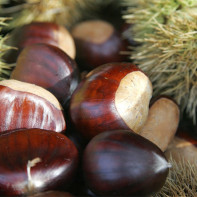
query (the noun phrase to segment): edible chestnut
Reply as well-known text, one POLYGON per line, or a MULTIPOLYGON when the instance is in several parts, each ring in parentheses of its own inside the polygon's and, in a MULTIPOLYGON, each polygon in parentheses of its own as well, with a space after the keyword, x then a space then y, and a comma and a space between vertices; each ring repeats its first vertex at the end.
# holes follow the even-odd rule
POLYGON ((86 183, 90 190, 97 195, 106 196, 123 196, 127 195, 132 196, 137 196, 141 195, 146 196, 158 191, 164 185, 169 169, 170 165, 167 161, 162 151, 158 147, 148 140, 133 132, 122 130, 116 131, 107 131, 98 135, 92 139, 86 147, 83 157, 83 172, 86 183))
POLYGON ((66 105, 71 96, 71 95, 77 86, 79 81, 79 73, 78 68, 74 60, 70 57, 58 47, 43 43, 39 44, 33 44, 24 48, 18 57, 15 69, 12 72, 10 78, 26 82, 35 84, 44 88, 48 90, 55 95, 57 99, 58 99, 62 106, 66 105))
POLYGON ((45 196, 50 197, 75 197, 73 195, 67 192, 55 191, 48 191, 46 192, 39 193, 29 196, 30 197, 47 197, 45 196))
POLYGON ((46 130, 36 129, 22 129, 20 130, 16 130, 8 131, 0 135, 0 175, 1 173, 0 182, 0 195, 14 196, 19 195, 29 195, 34 193, 57 189, 62 185, 66 188, 72 181, 78 166, 78 153, 76 148, 72 142, 68 138, 62 134, 55 132, 46 130))
POLYGON ((9 50, 9 52, 7 53, 5 58, 8 63, 12 63, 15 62, 17 57, 23 48, 32 44, 39 43, 45 43, 50 44, 56 46, 60 48, 65 52, 72 58, 74 59, 75 57, 76 52, 74 40, 71 35, 69 31, 66 28, 55 23, 49 22, 33 22, 20 27, 19 27, 13 30, 10 34, 7 44, 13 47, 15 47, 18 49, 9 50))
POLYGON ((192 133, 188 130, 186 130, 180 127, 176 135, 171 142, 165 152, 166 157, 171 159, 177 162, 177 163, 184 162, 189 162, 191 166, 192 165, 196 166, 197 164, 197 159, 196 161, 197 155, 197 138, 195 133, 192 133))
POLYGON ((0 81, 0 104, 1 108, 0 113, 0 132, 16 129, 27 128, 37 128, 56 131, 57 132, 63 132, 66 128, 66 124, 64 115, 63 110, 59 102, 53 94, 41 87, 36 85, 15 80, 11 79, 7 80, 0 81))
POLYGON ((98 67, 89 73, 84 80, 82 80, 72 95, 70 102, 70 114, 71 120, 78 132, 88 139, 90 139, 96 135, 107 130, 130 129, 138 133, 145 123, 148 115, 149 106, 149 102, 152 95, 152 85, 148 77, 136 66, 131 63, 110 63, 98 67))
POLYGON ((126 56, 121 54, 122 51, 126 51, 126 44, 125 40, 121 36, 121 35, 115 28, 112 24, 106 21, 102 20, 86 20, 88 21, 83 21, 77 24, 72 28, 71 33, 74 39, 76 47, 76 60, 82 69, 91 70, 105 63, 126 61, 126 56))

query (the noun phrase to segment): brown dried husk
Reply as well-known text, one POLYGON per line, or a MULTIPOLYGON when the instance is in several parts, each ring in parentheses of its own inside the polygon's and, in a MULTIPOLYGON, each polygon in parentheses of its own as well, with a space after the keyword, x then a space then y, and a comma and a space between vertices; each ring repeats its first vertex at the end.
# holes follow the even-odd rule
POLYGON ((160 191, 154 195, 151 196, 153 197, 192 197, 197 196, 197 166, 194 164, 192 164, 184 159, 184 158, 178 162, 176 162, 172 157, 169 159, 169 163, 171 163, 172 167, 170 168, 168 176, 164 185, 160 191))

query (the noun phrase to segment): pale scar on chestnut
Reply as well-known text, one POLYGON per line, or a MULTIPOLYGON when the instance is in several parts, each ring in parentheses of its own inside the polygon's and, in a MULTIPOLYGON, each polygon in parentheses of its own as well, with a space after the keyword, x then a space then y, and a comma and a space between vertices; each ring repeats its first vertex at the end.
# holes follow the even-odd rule
POLYGON ((34 84, 26 83, 27 82, 23 82, 16 80, 10 79, 8 80, 4 80, 0 82, 0 85, 5 86, 11 89, 19 91, 24 92, 32 93, 33 94, 41 97, 45 99, 56 107, 57 109, 62 110, 62 107, 54 95, 48 91, 41 87, 34 84))
POLYGON ((120 115, 129 128, 130 128, 136 132, 137 132, 142 128, 146 121, 148 115, 149 107, 149 103, 152 96, 152 85, 149 79, 145 74, 140 71, 135 71, 128 74, 121 80, 115 95, 115 105, 120 115))
POLYGON ((75 59, 76 53, 76 49, 75 45, 74 40, 71 35, 70 32, 66 29, 64 27, 60 26, 59 29, 61 31, 57 32, 58 40, 58 44, 60 45, 60 49, 61 47, 71 58, 75 59))
POLYGON ((93 21, 84 22, 76 26, 72 31, 72 35, 76 38, 81 39, 85 39, 85 41, 90 42, 97 44, 103 43, 112 35, 114 30, 113 26, 109 23, 103 21, 97 20, 91 20, 93 21))

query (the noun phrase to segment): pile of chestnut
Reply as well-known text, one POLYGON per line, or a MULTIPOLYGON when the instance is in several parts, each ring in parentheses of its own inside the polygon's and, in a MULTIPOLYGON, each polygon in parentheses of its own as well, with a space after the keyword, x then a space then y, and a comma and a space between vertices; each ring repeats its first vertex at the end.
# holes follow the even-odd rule
POLYGON ((0 81, 0 195, 7 196, 141 196, 150 195, 160 190, 164 184, 170 167, 164 153, 176 131, 179 119, 179 108, 170 98, 162 97, 152 103, 152 85, 147 75, 135 65, 125 59, 119 52, 125 50, 125 40, 122 40, 121 35, 112 25, 104 21, 94 20, 82 22, 78 24, 70 30, 53 23, 41 22, 35 22, 16 29, 10 35, 10 44, 18 49, 11 50, 5 57, 5 61, 17 63, 9 79, 0 81), (171 116, 166 115, 170 110, 171 116), (162 126, 168 124, 168 128, 162 126))

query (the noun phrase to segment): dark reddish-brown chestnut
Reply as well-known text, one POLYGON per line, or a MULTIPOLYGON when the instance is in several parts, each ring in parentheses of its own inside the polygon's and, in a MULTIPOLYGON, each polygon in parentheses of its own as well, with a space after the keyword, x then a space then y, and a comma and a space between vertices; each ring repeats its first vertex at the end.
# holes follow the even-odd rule
POLYGON ((149 106, 149 102, 152 95, 152 85, 148 77, 136 66, 131 63, 110 63, 98 67, 90 72, 86 77, 78 86, 71 97, 70 106, 70 114, 71 120, 78 131, 88 139, 90 139, 97 134, 107 130, 127 129, 131 129, 137 133, 144 125, 148 115, 149 106))
POLYGON ((65 105, 70 98, 71 95, 77 86, 79 81, 79 73, 78 68, 74 60, 71 58, 64 52, 59 48, 54 46, 41 43, 43 44, 35 44, 25 47, 18 57, 15 69, 13 71, 10 78, 26 82, 35 84, 43 87, 53 93, 63 106, 65 105))
POLYGON ((1 176, 0 181, 0 194, 3 195, 14 196, 18 195, 31 194, 42 191, 51 190, 56 189, 63 185, 66 188, 71 183, 76 171, 78 164, 78 151, 74 145, 67 137, 62 134, 55 132, 46 130, 36 129, 23 129, 17 130, 8 131, 4 133, 0 134, 0 172, 1 176))
POLYGON ((79 23, 74 26, 71 31, 71 35, 73 36, 76 46, 76 58, 79 63, 78 64, 84 69, 90 70, 105 63, 126 61, 126 56, 119 53, 126 50, 126 41, 121 38, 121 34, 113 27, 113 25, 106 21, 100 20, 88 20, 79 23))
POLYGON ((163 96, 159 96, 161 97, 156 98, 150 107, 148 116, 147 120, 145 124, 139 133, 142 136, 156 144, 162 151, 165 151, 170 143, 173 139, 176 133, 177 129, 179 125, 179 118, 180 112, 179 107, 171 98, 163 96))
POLYGON ((1 108, 0 113, 0 132, 8 130, 18 129, 25 128, 37 128, 56 131, 57 132, 63 132, 66 128, 66 124, 64 115, 63 110, 59 102, 53 94, 41 87, 32 84, 11 79, 7 80, 0 81, 0 104, 1 108))
POLYGON ((163 152, 155 145, 150 141, 131 131, 120 130, 118 131, 111 131, 102 133, 94 137, 86 147, 83 157, 83 167, 84 177, 87 185, 91 191, 98 195, 107 196, 126 196, 124 195, 135 196, 141 195, 145 196, 157 191, 164 185, 170 166, 165 157, 163 152))
POLYGON ((73 195, 67 192, 57 191, 49 191, 45 192, 39 193, 29 196, 30 197, 75 197, 73 195))
POLYGON ((74 40, 71 35, 69 31, 64 27, 51 22, 32 22, 32 23, 19 27, 13 30, 10 35, 10 39, 8 39, 8 45, 12 46, 17 48, 17 50, 10 50, 8 54, 6 56, 6 61, 10 63, 15 62, 18 55, 24 47, 37 43, 45 43, 50 44, 56 46, 60 48, 65 52, 72 58, 74 59, 75 57, 76 52, 74 40))

